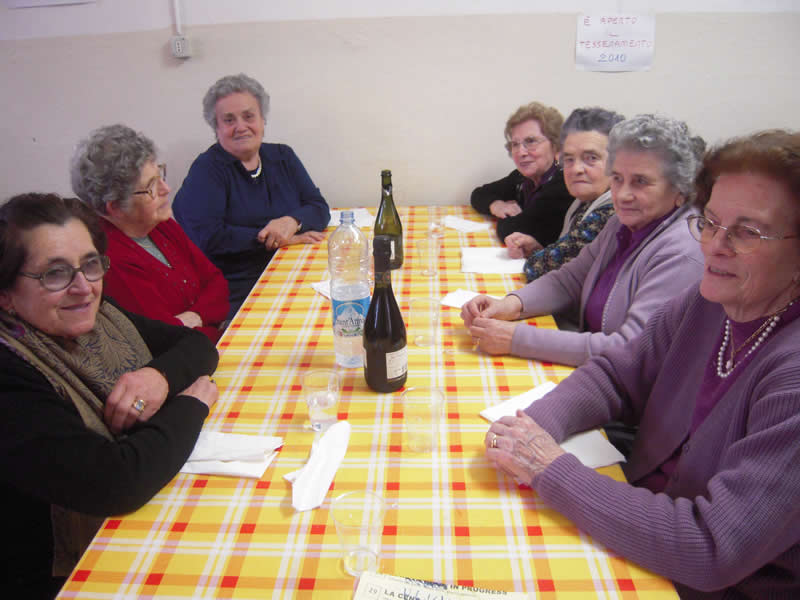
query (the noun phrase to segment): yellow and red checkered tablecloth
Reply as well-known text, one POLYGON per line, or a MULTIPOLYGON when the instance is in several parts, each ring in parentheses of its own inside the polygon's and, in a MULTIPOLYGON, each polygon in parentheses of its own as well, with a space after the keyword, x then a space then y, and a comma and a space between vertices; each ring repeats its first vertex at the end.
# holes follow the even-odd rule
MULTIPOLYGON (((390 503, 383 530, 380 570, 385 573, 491 589, 527 592, 544 599, 622 598, 677 598, 671 583, 607 552, 558 513, 544 506, 530 489, 521 488, 490 466, 484 455, 483 438, 488 425, 478 414, 481 410, 547 381, 561 381, 571 368, 510 357, 492 357, 474 351, 457 309, 442 307, 440 345, 429 349, 409 345, 408 385, 436 385, 446 394, 446 417, 439 447, 430 455, 410 454, 404 443, 400 394, 376 394, 366 387, 361 369, 344 370, 339 416, 352 424, 350 447, 321 508, 297 514, 291 506, 291 485, 282 478, 306 461, 315 435, 306 428, 307 411, 301 395, 300 377, 307 369, 335 367, 329 301, 312 289, 310 284, 327 278, 327 252, 324 244, 286 247, 277 253, 219 344, 221 359, 215 376, 221 395, 205 425, 206 430, 282 436, 284 446, 261 480, 180 474, 145 506, 132 514, 107 519, 58 598, 351 598, 356 581, 343 571, 338 540, 329 510, 331 498, 348 490, 365 489, 380 492, 390 503)), ((431 209, 475 220, 480 219, 468 207, 400 208, 405 234, 405 265, 392 276, 396 297, 404 313, 413 297, 440 297, 459 288, 500 296, 522 285, 522 276, 465 274, 460 271, 460 246, 497 246, 493 231, 463 234, 448 228, 443 239, 438 277, 421 277, 414 242, 428 231, 431 209)), ((528 321, 540 327, 556 327, 550 317, 528 321)), ((610 477, 624 479, 617 466, 603 469, 610 477)))

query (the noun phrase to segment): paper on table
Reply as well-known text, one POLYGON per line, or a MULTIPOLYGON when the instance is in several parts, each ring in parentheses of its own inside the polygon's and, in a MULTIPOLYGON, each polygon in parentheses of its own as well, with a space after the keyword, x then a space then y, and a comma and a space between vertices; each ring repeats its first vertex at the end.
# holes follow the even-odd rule
POLYGON ((387 600, 393 598, 435 598, 445 600, 486 600, 503 598, 509 600, 535 600, 535 593, 509 592, 501 590, 487 590, 479 588, 433 582, 410 578, 367 571, 361 574, 353 600, 387 600))
MULTIPOLYGON (((598 429, 577 433, 561 443, 562 449, 576 456, 586 467, 596 468, 621 462, 625 462, 625 458, 602 434, 598 429)), ((520 395, 481 411, 480 415, 492 423, 503 416, 514 416, 517 410, 523 410, 532 403, 554 389, 556 385, 551 382, 547 382, 520 395)))
POLYGON ((506 248, 489 247, 461 247, 462 256, 461 271, 467 273, 482 273, 515 274, 522 273, 525 262, 525 258, 513 259, 508 256, 508 252, 506 248))
POLYGON ((184 473, 258 478, 262 477, 267 468, 276 455, 275 450, 283 444, 282 438, 273 436, 259 436, 212 432, 201 432, 192 453, 180 471, 184 473))
MULTIPOLYGON (((356 226, 361 228, 374 226, 374 218, 366 208, 357 208, 355 209, 350 209, 354 214, 354 221, 356 226)), ((331 209, 330 212, 330 220, 327 227, 337 227, 340 223, 342 210, 331 209)))
POLYGON ((284 475, 285 479, 293 484, 292 505, 298 511, 303 511, 315 508, 322 504, 346 451, 349 441, 351 426, 347 421, 339 421, 328 429, 318 440, 313 443, 309 459, 301 469, 284 475))
MULTIPOLYGON (((479 295, 477 292, 462 289, 458 289, 445 295, 441 300, 441 305, 457 308, 461 308, 466 303, 475 297, 479 295)), ((500 299, 498 296, 489 296, 493 298, 500 299)))
POLYGON ((447 227, 458 230, 459 232, 466 233, 471 233, 489 230, 491 224, 485 221, 481 222, 473 221, 450 215, 446 215, 443 219, 443 224, 447 227))
POLYGON ((310 284, 313 289, 325 297, 330 299, 331 295, 330 290, 330 279, 314 283, 310 284))

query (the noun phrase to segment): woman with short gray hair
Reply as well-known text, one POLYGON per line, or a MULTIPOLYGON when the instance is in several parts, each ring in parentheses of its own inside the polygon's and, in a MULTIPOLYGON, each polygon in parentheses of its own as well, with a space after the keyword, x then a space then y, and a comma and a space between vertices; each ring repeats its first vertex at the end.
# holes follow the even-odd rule
POLYGON ((697 146, 684 123, 663 117, 641 115, 615 125, 609 138, 615 140, 613 157, 608 158, 607 169, 615 214, 592 243, 584 247, 576 258, 499 300, 480 295, 463 306, 461 315, 473 338, 478 340, 479 348, 490 354, 508 354, 576 366, 609 349, 623 344, 637 335, 657 308, 701 279, 703 265, 702 254, 685 226, 686 217, 696 212, 688 203, 693 191, 684 184, 693 178, 699 165, 695 153, 697 146), (513 321, 543 314, 553 314, 577 324, 577 331, 542 329, 513 321))
POLYGON ((71 179, 74 193, 101 216, 101 223, 108 239, 108 253, 112 266, 104 280, 104 292, 129 311, 171 324, 196 328, 216 343, 221 334, 222 324, 228 313, 228 286, 222 274, 195 245, 173 219, 165 166, 157 164, 157 152, 154 144, 149 138, 124 125, 117 124, 99 128, 78 144, 71 163, 71 179))
POLYGON ((189 236, 225 275, 230 287, 230 318, 236 313, 278 248, 292 244, 321 242, 330 217, 328 206, 299 159, 288 145, 262 143, 270 98, 258 81, 243 74, 224 76, 209 88, 203 100, 203 117, 215 132, 216 142, 195 159, 175 199, 175 215, 189 236))

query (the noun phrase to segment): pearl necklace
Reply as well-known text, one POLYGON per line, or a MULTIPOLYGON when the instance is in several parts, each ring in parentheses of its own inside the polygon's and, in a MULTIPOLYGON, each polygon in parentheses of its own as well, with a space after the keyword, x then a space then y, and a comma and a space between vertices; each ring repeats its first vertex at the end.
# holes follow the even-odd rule
POLYGON ((726 318, 724 334, 723 340, 719 350, 717 359, 716 372, 719 377, 725 379, 732 373, 736 366, 742 362, 760 346, 776 326, 780 319, 782 313, 786 311, 795 301, 791 302, 768 318, 761 326, 736 349, 733 348, 733 344, 731 341, 731 351, 730 358, 725 362, 723 371, 724 354, 731 337, 731 329, 730 320, 726 318), (734 362, 735 356, 755 337, 758 336, 755 342, 748 351, 739 363, 734 362))
POLYGON ((255 179, 259 177, 261 173, 262 169, 262 163, 259 155, 259 159, 258 166, 255 172, 251 173, 250 174, 253 179, 255 179))

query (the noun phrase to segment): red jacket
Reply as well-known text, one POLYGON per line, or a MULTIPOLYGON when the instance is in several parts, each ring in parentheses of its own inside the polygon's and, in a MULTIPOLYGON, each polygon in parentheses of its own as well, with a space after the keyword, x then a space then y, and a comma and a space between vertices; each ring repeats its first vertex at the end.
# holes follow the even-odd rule
POLYGON ((229 307, 227 282, 219 269, 214 266, 188 237, 177 222, 172 219, 159 224, 150 232, 149 237, 165 256, 172 268, 165 265, 146 251, 113 224, 105 219, 100 219, 108 239, 108 254, 111 266, 104 278, 104 293, 112 298, 129 311, 174 325, 183 324, 174 316, 185 311, 192 311, 200 315, 205 326, 196 328, 216 343, 222 333, 216 328, 227 316, 229 307))

